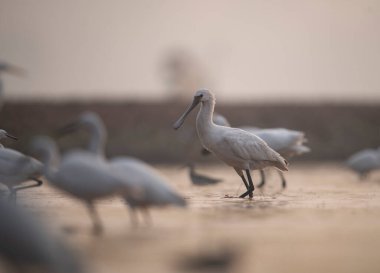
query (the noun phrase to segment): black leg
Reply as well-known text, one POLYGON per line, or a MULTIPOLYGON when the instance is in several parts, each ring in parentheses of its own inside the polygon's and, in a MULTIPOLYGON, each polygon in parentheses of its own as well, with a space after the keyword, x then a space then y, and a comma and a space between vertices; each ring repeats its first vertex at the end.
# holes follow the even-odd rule
POLYGON ((13 200, 11 201, 16 202, 17 198, 17 192, 21 190, 27 189, 28 188, 32 188, 41 186, 44 183, 40 180, 36 179, 31 179, 36 182, 37 182, 36 184, 25 186, 19 186, 11 188, 10 189, 10 193, 9 200, 13 200))
POLYGON ((261 180, 261 181, 258 185, 257 187, 260 188, 264 186, 266 182, 265 174, 263 170, 260 170, 261 180))
POLYGON ((285 189, 287 185, 287 184, 284 174, 280 171, 278 171, 281 178, 282 184, 282 188, 284 188, 285 189))
POLYGON ((248 178, 249 182, 250 190, 249 197, 252 198, 253 198, 253 192, 255 188, 254 187, 252 179, 250 172, 250 170, 248 169, 246 169, 246 174, 248 178))
POLYGON ((243 181, 245 186, 248 191, 249 189, 249 185, 244 176, 244 174, 243 174, 240 176, 242 180, 243 181))
POLYGON ((244 198, 247 194, 245 193, 249 193, 249 185, 245 178, 243 172, 241 176, 239 175, 244 183, 245 186, 247 190, 244 194, 240 195, 239 198, 244 198))
POLYGON ((247 182, 246 187, 247 185, 248 184, 247 190, 247 191, 238 197, 242 198, 245 198, 248 194, 251 199, 253 196, 254 187, 250 173, 249 169, 248 171, 247 169, 246 172, 248 178, 249 184, 248 183, 247 182))
POLYGON ((20 190, 26 189, 29 188, 38 187, 42 185, 44 183, 40 180, 36 179, 31 179, 38 183, 35 184, 26 186, 21 186, 15 187, 12 189, 16 192, 20 190))
POLYGON ((89 202, 88 204, 87 202, 87 207, 91 218, 93 222, 93 231, 95 235, 99 235, 103 232, 103 228, 99 217, 95 208, 93 204, 89 202))

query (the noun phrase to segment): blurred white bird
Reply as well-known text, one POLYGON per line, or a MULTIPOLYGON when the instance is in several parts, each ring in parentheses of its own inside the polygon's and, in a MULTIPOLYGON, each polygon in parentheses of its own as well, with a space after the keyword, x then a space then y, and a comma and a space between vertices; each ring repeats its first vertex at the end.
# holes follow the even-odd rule
MULTIPOLYGON (((0 140, 4 139, 9 138, 13 140, 18 140, 18 138, 14 136, 11 135, 4 130, 2 129, 0 129, 0 140)), ((4 148, 4 145, 0 143, 0 148, 4 148)))
MULTIPOLYGON (((9 148, 5 148, 1 143, 0 146, 0 183, 4 184, 10 190, 9 199, 11 201, 16 201, 17 195, 17 191, 23 190, 29 188, 41 186, 43 182, 39 178, 42 174, 42 164, 37 160, 31 157, 25 155, 15 150, 9 148), (25 182, 29 181, 32 180, 37 183, 32 185, 20 186, 24 181, 25 182)), ((4 130, 0 130, 0 139, 6 138, 10 138, 17 141, 17 138, 9 134, 4 130)))
POLYGON ((53 140, 45 136, 35 137, 31 144, 31 152, 40 156, 44 166, 43 172, 48 181, 54 186, 63 191, 80 200, 86 205, 93 223, 93 230, 95 234, 101 233, 103 229, 98 215, 94 206, 94 202, 99 199, 109 197, 115 195, 122 195, 129 190, 125 183, 116 177, 111 171, 108 164, 101 158, 94 157, 92 153, 80 150, 74 150, 67 153, 60 160, 58 150, 53 140), (56 166, 59 161, 61 162, 56 166))
POLYGON ((200 90, 196 92, 192 103, 180 118, 173 125, 174 129, 180 128, 184 122, 188 114, 200 103, 202 104, 197 116, 196 125, 199 138, 203 147, 215 154, 217 157, 228 165, 233 167, 243 181, 248 190, 239 197, 243 198, 248 195, 252 198, 254 187, 251 176, 250 170, 259 170, 268 167, 274 167, 287 172, 287 161, 271 148, 260 138, 253 134, 247 132, 241 129, 216 125, 212 120, 215 104, 215 97, 209 90, 200 90), (244 176, 243 171, 245 171, 248 179, 248 184, 244 176))
POLYGON ((351 169, 357 173, 362 180, 366 178, 370 172, 380 169, 380 147, 377 149, 366 149, 358 152, 349 157, 350 158, 346 161, 346 165, 351 169))
MULTIPOLYGON (((288 160, 292 157, 300 155, 304 153, 310 152, 310 148, 304 145, 307 141, 305 133, 301 131, 291 130, 283 128, 272 128, 264 129, 256 127, 241 127, 241 129, 254 134, 262 139, 274 150, 279 153, 288 160)), ((218 113, 217 118, 213 118, 214 123, 221 126, 225 126, 229 127, 231 125, 226 118, 219 114, 218 113)), ((260 170, 261 177, 261 181, 258 185, 259 188, 265 185, 266 180, 264 171, 260 170)), ((283 173, 279 170, 278 172, 281 178, 283 188, 287 187, 286 186, 286 180, 283 173)), ((209 153, 206 149, 202 149, 202 155, 206 155, 209 153)))
POLYGON ((214 185, 219 183, 223 180, 209 177, 198 173, 195 171, 195 167, 193 163, 190 163, 186 165, 189 169, 189 176, 193 185, 202 186, 210 185, 214 185))
MULTIPOLYGON (((20 207, 12 206, 3 202, 0 202, 0 238, 0 256, 1 260, 7 263, 0 263, 5 266, 12 272, 38 272, 61 273, 80 273, 85 272, 84 268, 77 254, 72 251, 64 242, 54 237, 44 225, 29 213, 25 211, 20 207)), ((3 266, 0 270, 3 273, 2 269, 6 269, 3 266)))
MULTIPOLYGON (((173 205, 182 207, 186 205, 184 198, 177 193, 169 186, 167 181, 157 171, 147 164, 142 161, 132 157, 117 157, 109 161, 110 167, 114 175, 116 175, 128 185, 132 189, 124 194, 125 199, 130 206, 132 223, 137 224, 137 220, 135 212, 137 208, 145 212, 145 216, 149 217, 148 207, 159 206, 173 205)), ((101 158, 105 158, 104 152, 107 134, 104 124, 98 115, 92 112, 86 112, 80 116, 79 120, 62 128, 60 133, 66 133, 81 128, 89 130, 91 136, 88 147, 88 151, 101 158)))
MULTIPOLYGON (((242 127, 242 129, 247 131, 256 135, 265 141, 269 146, 288 160, 292 157, 300 155, 305 153, 310 152, 310 148, 304 145, 307 140, 304 132, 282 128, 273 128, 263 129, 255 127, 242 127)), ((258 187, 261 187, 265 185, 265 174, 261 169, 261 175, 262 179, 258 187)), ((286 186, 286 180, 282 172, 278 172, 281 178, 283 188, 287 187, 286 186)))

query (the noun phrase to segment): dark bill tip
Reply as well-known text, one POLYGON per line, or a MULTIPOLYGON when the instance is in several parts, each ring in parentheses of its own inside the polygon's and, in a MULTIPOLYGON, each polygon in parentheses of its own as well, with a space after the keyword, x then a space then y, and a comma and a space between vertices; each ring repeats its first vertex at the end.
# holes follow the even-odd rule
POLYGON ((18 138, 7 133, 6 134, 7 137, 16 141, 18 140, 18 138))
POLYGON ((188 114, 198 105, 201 100, 202 96, 195 96, 192 103, 185 111, 177 121, 173 124, 173 128, 176 130, 180 128, 183 124, 188 114))
POLYGON ((173 127, 173 129, 177 130, 178 129, 183 125, 184 121, 184 119, 180 119, 178 120, 174 123, 172 127, 173 127))

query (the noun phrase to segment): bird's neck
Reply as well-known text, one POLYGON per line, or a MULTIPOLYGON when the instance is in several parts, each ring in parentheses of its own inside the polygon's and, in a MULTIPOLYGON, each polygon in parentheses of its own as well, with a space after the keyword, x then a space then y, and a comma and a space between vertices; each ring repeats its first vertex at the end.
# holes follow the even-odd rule
POLYGON ((106 135, 105 127, 99 124, 98 125, 94 124, 90 129, 90 133, 91 135, 90 140, 88 146, 88 151, 100 156, 104 156, 105 152, 105 145, 107 136, 106 135))
POLYGON ((203 141, 203 136, 207 135, 207 132, 212 129, 215 124, 214 124, 212 119, 215 106, 215 101, 213 100, 208 100, 210 101, 202 102, 200 110, 197 116, 196 125, 199 137, 200 137, 201 141, 202 143, 203 141))

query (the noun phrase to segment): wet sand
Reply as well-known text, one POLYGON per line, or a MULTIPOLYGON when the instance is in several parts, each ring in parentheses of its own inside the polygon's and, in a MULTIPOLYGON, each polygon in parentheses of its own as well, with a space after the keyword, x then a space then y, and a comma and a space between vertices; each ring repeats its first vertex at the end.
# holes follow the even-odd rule
MULTIPOLYGON (((80 203, 47 186, 37 189, 33 189, 19 194, 20 204, 33 210, 41 211, 51 228, 82 254, 90 272, 98 273, 123 272, 188 272, 181 267, 182 261, 188 257, 205 253, 216 253, 226 249, 236 254, 231 266, 226 272, 380 272, 380 173, 374 173, 367 182, 359 182, 354 174, 336 164, 294 164, 286 175, 288 182, 288 188, 282 192, 280 179, 275 172, 271 172, 264 190, 256 190, 253 199, 225 198, 225 195, 237 196, 244 191, 242 183, 232 169, 221 165, 209 167, 200 167, 199 172, 225 180, 217 186, 197 187, 191 185, 186 171, 175 166, 162 166, 158 167, 178 191, 186 197, 189 205, 187 209, 168 208, 152 210, 153 226, 147 226, 142 220, 139 228, 131 227, 128 210, 119 199, 103 200, 97 207, 105 227, 105 234, 100 237, 94 237, 91 233, 91 224, 84 206, 80 203)), ((254 173, 254 183, 258 184, 258 174, 254 173)), ((220 271, 201 271, 196 272, 222 272, 220 271)))

